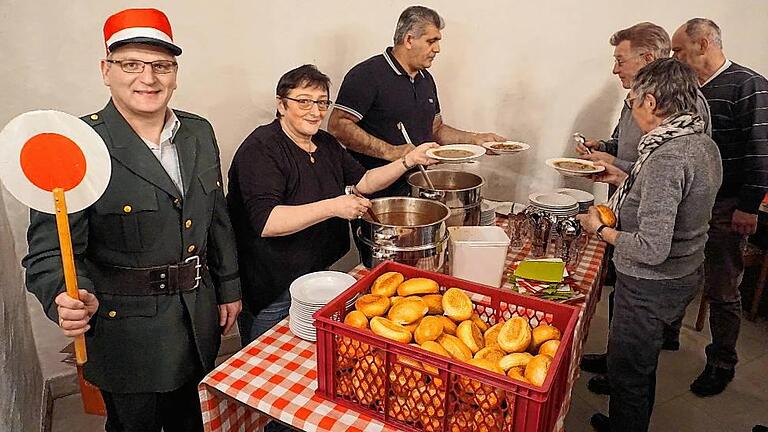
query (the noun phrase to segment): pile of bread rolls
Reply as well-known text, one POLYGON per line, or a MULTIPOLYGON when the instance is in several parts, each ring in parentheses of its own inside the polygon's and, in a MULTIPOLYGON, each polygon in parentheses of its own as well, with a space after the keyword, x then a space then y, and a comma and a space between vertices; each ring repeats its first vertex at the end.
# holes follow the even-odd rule
MULTIPOLYGON (((345 323, 358 328, 367 329, 378 335, 396 341, 416 345, 430 352, 458 360, 538 386, 542 386, 552 361, 559 347, 561 334, 556 327, 544 324, 532 329, 527 319, 520 317, 515 317, 491 326, 476 313, 474 304, 465 292, 457 288, 449 288, 442 295, 437 281, 426 278, 413 278, 406 280, 402 274, 397 272, 387 272, 378 277, 371 286, 370 293, 360 296, 355 303, 355 310, 348 313, 344 319, 345 323)), ((352 340, 346 340, 339 348, 340 367, 351 367, 371 350, 365 344, 352 340)), ((420 368, 433 373, 438 372, 433 366, 417 364, 420 368)))

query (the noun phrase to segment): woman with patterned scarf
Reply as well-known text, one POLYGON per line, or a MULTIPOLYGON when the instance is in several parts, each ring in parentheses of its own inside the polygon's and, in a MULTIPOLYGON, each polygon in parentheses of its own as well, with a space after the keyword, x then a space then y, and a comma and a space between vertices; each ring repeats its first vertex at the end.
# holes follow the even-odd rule
POLYGON ((663 327, 681 319, 702 282, 704 250, 712 207, 722 179, 721 159, 717 146, 704 132, 705 123, 696 113, 697 77, 689 67, 675 59, 667 58, 654 61, 639 71, 625 102, 644 134, 638 146, 639 158, 628 175, 610 164, 595 180, 620 186, 608 202, 619 220, 616 229, 601 224, 597 211, 593 208, 580 218, 583 228, 615 246, 614 262, 617 274, 614 314, 609 333, 608 352, 608 376, 611 387, 609 415, 595 414, 590 421, 597 431, 647 431, 654 403, 657 363, 663 340, 663 327))

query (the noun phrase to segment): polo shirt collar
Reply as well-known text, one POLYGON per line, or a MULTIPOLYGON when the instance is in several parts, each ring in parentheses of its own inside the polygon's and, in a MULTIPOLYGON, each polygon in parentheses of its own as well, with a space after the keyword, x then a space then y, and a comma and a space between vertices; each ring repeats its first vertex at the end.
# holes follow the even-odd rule
MULTIPOLYGON (((385 59, 395 74, 400 75, 404 75, 409 76, 405 70, 397 60, 392 53, 393 47, 387 47, 383 54, 385 59)), ((425 76, 423 70, 419 70, 418 73, 423 79, 425 76)))

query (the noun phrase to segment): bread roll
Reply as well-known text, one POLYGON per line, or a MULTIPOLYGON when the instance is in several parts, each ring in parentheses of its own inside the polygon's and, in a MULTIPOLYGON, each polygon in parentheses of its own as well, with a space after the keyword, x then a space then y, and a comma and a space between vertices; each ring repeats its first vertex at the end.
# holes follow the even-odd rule
POLYGON ((386 318, 380 317, 375 317, 370 320, 370 329, 376 334, 389 339, 404 343, 409 343, 412 338, 412 334, 405 328, 401 325, 397 324, 386 318))
POLYGON ((519 352, 505 355, 499 361, 499 366, 504 370, 508 370, 515 367, 525 367, 530 361, 533 357, 533 355, 527 352, 519 352))
POLYGON ((504 320, 492 326, 484 332, 484 341, 486 347, 499 347, 498 340, 498 336, 504 323, 504 320))
POLYGON ((516 366, 518 367, 513 367, 508 370, 506 375, 510 378, 527 383, 528 383, 528 381, 524 374, 525 370, 525 368, 521 366, 516 366))
POLYGON ((358 310, 353 310, 348 313, 344 319, 344 323, 349 325, 355 327, 363 329, 368 328, 368 319, 364 313, 358 310))
POLYGON ((452 358, 463 361, 467 361, 472 358, 472 352, 458 337, 447 334, 442 334, 436 341, 449 353, 452 358))
POLYGON ((414 333, 414 340, 420 345, 427 341, 435 341, 443 332, 443 324, 440 318, 432 316, 425 316, 420 322, 414 333))
POLYGON ((397 289, 397 294, 400 296, 404 296, 428 294, 434 294, 439 292, 439 286, 436 281, 426 278, 411 278, 401 283, 397 289))
POLYGON ((489 326, 479 315, 478 313, 474 312, 473 313, 470 318, 480 330, 483 333, 488 330, 489 326))
POLYGON ((443 332, 446 334, 455 335, 456 333, 457 328, 457 324, 451 319, 446 316, 439 316, 442 322, 444 327, 443 332))
POLYGON ((427 341, 420 345, 422 349, 439 355, 444 357, 451 358, 450 353, 439 343, 435 341, 427 341))
POLYGON ((548 371, 553 359, 547 355, 535 355, 525 368, 525 378, 532 384, 538 386, 542 386, 547 376, 548 371))
POLYGON ((409 297, 399 301, 390 308, 387 316, 390 320, 398 324, 403 325, 410 324, 417 321, 425 316, 428 311, 428 307, 423 299, 417 296, 409 297))
POLYGON ((384 296, 385 297, 390 297, 394 295, 398 287, 404 280, 404 276, 398 272, 386 272, 378 277, 371 286, 371 294, 384 296))
POLYGON ((598 212, 601 223, 607 226, 612 228, 616 226, 617 220, 615 214, 611 208, 605 205, 600 205, 594 206, 598 212))
POLYGON ((516 316, 505 322, 498 336, 498 343, 501 348, 508 353, 525 351, 528 347, 531 341, 531 329, 528 320, 522 317, 516 316))
POLYGON ((417 320, 412 323, 403 325, 407 330, 413 334, 420 323, 421 319, 417 320))
POLYGON ((478 359, 485 359, 490 360, 498 364, 500 360, 504 357, 506 353, 497 347, 484 347, 474 354, 473 358, 478 359))
POLYGON ((367 294, 358 298, 355 302, 355 308, 365 314, 369 318, 385 315, 390 306, 390 302, 389 298, 383 296, 371 294, 367 294))
POLYGON ((558 340, 561 338, 561 334, 559 330, 555 327, 550 325, 542 324, 532 330, 532 335, 531 344, 529 348, 530 352, 534 353, 538 352, 539 347, 545 342, 549 340, 558 340))
POLYGON ((544 354, 554 358, 557 351, 560 345, 560 341, 553 339, 547 341, 542 344, 539 349, 538 354, 544 354))
POLYGON ((444 315, 447 316, 457 323, 469 319, 474 311, 473 305, 469 297, 461 289, 455 288, 450 288, 443 294, 442 303, 444 311, 444 315))
POLYGON ((442 305, 442 294, 429 294, 422 297, 427 304, 429 308, 429 314, 434 315, 443 315, 444 311, 442 305))
POLYGON ((457 326, 456 336, 471 350, 473 354, 477 352, 485 346, 484 341, 483 334, 474 322, 470 319, 462 322, 457 326))

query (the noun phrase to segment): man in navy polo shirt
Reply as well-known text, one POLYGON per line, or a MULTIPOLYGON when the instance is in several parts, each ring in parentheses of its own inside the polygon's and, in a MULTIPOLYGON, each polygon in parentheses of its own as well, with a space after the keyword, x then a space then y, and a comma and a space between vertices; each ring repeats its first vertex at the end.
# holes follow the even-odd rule
MULTIPOLYGON (((372 169, 402 158, 415 147, 406 143, 396 124, 402 121, 414 145, 434 141, 441 144, 460 143, 470 143, 478 145, 491 141, 505 141, 504 137, 491 133, 475 133, 462 131, 451 127, 442 122, 436 86, 433 77, 427 70, 440 50, 441 30, 444 26, 444 21, 436 11, 422 6, 411 6, 400 14, 394 36, 394 46, 386 49, 384 53, 370 58, 352 68, 345 77, 329 120, 329 130, 365 168, 372 169)), ((408 186, 403 176, 391 186, 377 194, 378 196, 408 195, 408 186)))

